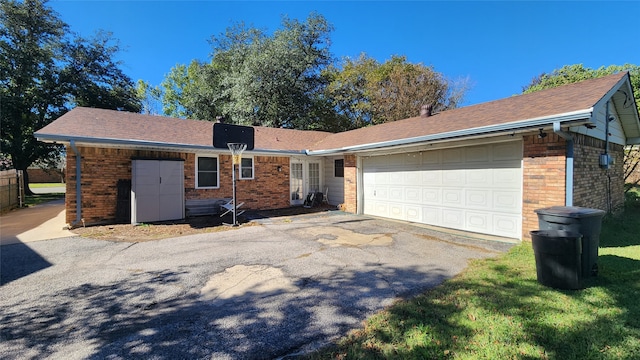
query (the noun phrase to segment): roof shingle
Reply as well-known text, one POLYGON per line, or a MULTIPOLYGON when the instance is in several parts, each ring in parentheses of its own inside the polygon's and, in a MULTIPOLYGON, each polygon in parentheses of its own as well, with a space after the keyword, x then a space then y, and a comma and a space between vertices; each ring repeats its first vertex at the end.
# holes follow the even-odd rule
MULTIPOLYGON (((164 143, 168 144, 190 146, 213 146, 213 122, 182 119, 92 108, 77 107, 62 116, 36 133, 37 137, 46 137, 46 135, 67 136, 71 138, 91 140, 92 139, 138 142, 164 143)), ((327 136, 332 134, 327 132, 260 127, 255 127, 255 151, 263 150, 272 151, 299 151, 306 149, 327 136)))
POLYGON ((625 72, 616 74, 522 95, 518 95, 503 99, 445 111, 425 118, 420 116, 335 134, 314 145, 310 150, 327 150, 424 136, 494 125, 504 124, 566 113, 591 108, 616 84, 627 74, 625 72))
MULTIPOLYGON (((628 73, 619 73, 608 76, 527 94, 441 112, 426 118, 416 117, 335 134, 326 132, 260 127, 255 127, 255 151, 286 151, 299 152, 305 150, 319 151, 330 150, 452 132, 518 122, 532 119, 548 117, 592 108, 628 73)), ((43 139, 54 137, 67 137, 76 139, 127 142, 134 144, 154 143, 178 146, 213 147, 213 122, 181 119, 91 108, 77 107, 37 132, 36 136, 43 139)))

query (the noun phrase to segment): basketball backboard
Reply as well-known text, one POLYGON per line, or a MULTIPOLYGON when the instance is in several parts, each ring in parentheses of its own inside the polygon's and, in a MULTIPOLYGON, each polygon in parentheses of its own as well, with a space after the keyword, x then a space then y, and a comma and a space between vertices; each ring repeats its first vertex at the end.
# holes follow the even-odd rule
POLYGON ((255 132, 253 127, 230 124, 218 123, 214 123, 213 128, 213 146, 216 148, 221 148, 228 149, 228 143, 243 143, 247 144, 246 150, 254 150, 254 142, 255 132))

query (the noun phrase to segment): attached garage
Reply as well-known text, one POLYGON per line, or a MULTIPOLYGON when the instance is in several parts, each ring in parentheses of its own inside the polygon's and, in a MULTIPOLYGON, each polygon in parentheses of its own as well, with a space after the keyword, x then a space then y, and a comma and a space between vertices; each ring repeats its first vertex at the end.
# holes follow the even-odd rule
POLYGON ((364 214, 474 232, 520 239, 522 218, 522 140, 508 142, 386 155, 362 157, 364 214))

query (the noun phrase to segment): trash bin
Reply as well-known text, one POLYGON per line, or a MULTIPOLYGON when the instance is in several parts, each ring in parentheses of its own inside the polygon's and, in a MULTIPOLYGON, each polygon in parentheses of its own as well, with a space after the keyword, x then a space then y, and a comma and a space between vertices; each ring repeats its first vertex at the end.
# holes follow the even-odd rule
POLYGON ((538 214, 539 226, 540 230, 562 230, 580 233, 582 236, 582 275, 584 279, 598 274, 598 267, 597 262, 598 258, 599 238, 601 227, 602 219, 605 214, 604 210, 578 207, 555 206, 536 210, 534 211, 538 214))
POLYGON ((561 289, 582 289, 582 236, 580 233, 561 230, 538 230, 536 231, 530 231, 535 258, 537 278, 538 282, 546 286, 561 289))

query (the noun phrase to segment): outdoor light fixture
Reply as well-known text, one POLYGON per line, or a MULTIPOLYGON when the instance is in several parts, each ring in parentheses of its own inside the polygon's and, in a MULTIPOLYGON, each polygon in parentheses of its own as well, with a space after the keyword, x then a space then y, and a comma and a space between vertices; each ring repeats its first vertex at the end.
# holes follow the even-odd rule
POLYGON ((540 128, 539 131, 538 138, 541 139, 545 138, 547 135, 548 134, 544 133, 542 128, 540 128))

